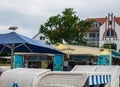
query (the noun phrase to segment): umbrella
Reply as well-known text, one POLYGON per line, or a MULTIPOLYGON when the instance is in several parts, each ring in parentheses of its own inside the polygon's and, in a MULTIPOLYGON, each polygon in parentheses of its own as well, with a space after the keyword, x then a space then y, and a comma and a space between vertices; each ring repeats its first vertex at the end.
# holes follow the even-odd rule
POLYGON ((59 54, 63 54, 63 53, 52 47, 48 45, 46 45, 46 44, 39 41, 35 40, 32 39, 22 35, 15 32, 10 32, 12 33, 2 34, 0 36, 0 52, 2 53, 11 52, 11 68, 13 68, 13 64, 14 58, 13 59, 14 55, 14 52, 29 52, 40 53, 44 53, 59 54))

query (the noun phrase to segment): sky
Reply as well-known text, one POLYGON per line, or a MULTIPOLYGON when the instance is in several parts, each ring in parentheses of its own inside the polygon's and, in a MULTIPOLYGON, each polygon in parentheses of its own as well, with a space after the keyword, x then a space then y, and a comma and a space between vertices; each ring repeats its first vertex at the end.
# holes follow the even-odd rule
POLYGON ((56 16, 57 14, 61 14, 62 11, 66 8, 73 8, 76 13, 77 16, 82 20, 89 18, 98 18, 105 17, 109 14, 107 13, 113 13, 114 16, 119 16, 120 18, 120 0, 0 0, 0 34, 8 33, 12 31, 8 30, 8 28, 12 26, 17 26, 18 28, 15 32, 19 33, 20 34, 24 35, 31 38, 35 36, 39 31, 40 25, 44 24, 51 16, 56 16))

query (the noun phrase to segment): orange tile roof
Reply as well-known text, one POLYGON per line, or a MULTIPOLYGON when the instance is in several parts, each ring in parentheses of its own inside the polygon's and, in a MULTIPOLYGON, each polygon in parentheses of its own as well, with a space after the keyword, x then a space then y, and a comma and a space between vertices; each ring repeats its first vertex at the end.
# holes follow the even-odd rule
POLYGON ((101 26, 106 20, 106 18, 88 18, 85 20, 90 21, 96 21, 100 23, 101 26))
MULTIPOLYGON (((102 25, 106 20, 106 18, 88 18, 85 20, 90 21, 96 21, 100 23, 102 25)), ((115 19, 116 23, 120 25, 120 17, 115 17, 115 19)))
MULTIPOLYGON (((100 23, 100 27, 106 20, 106 18, 88 18, 85 20, 90 21, 96 21, 100 23)), ((91 28, 88 30, 86 31, 89 32, 99 32, 99 27, 95 29, 91 28)), ((120 17, 115 17, 115 22, 120 25, 120 17)))
POLYGON ((115 20, 120 26, 120 17, 116 17, 115 20))

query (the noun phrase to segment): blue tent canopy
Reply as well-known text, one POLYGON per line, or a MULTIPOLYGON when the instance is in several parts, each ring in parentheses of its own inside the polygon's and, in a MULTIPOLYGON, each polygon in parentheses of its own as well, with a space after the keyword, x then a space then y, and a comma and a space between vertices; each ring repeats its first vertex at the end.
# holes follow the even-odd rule
POLYGON ((16 33, 14 32, 9 33, 0 35, 0 52, 4 52, 2 53, 6 52, 10 52, 12 50, 10 49, 13 44, 14 46, 14 52, 31 52, 46 53, 59 54, 63 54, 63 53, 52 47, 48 45, 46 45, 46 44, 39 41, 35 40, 32 39, 16 33))
POLYGON ((19 34, 14 32, 10 32, 12 33, 2 34, 0 36, 0 52, 2 53, 11 52, 11 63, 13 63, 13 60, 14 52, 27 52, 40 53, 44 53, 59 54, 65 54, 52 47, 48 45, 46 45, 46 44, 39 41, 35 40, 32 39, 19 34))

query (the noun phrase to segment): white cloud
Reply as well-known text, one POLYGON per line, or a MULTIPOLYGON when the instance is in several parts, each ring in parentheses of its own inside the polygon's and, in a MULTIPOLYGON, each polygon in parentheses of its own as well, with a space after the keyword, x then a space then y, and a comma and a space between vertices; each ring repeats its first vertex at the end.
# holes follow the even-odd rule
POLYGON ((0 8, 3 9, 12 10, 20 13, 24 15, 28 15, 33 17, 35 16, 39 17, 37 16, 46 17, 44 16, 48 17, 52 15, 55 15, 61 12, 62 10, 63 12, 63 9, 68 7, 75 8, 78 12, 84 14, 82 13, 86 13, 88 15, 92 13, 92 14, 96 14, 93 12, 97 12, 101 11, 101 12, 105 10, 106 11, 116 11, 117 8, 118 10, 120 6, 119 5, 120 1, 118 0, 109 0, 111 1, 107 0, 0 0, 1 4, 0 2, 0 8))
POLYGON ((9 32, 8 28, 10 28, 8 26, 0 25, 0 34, 7 33, 9 32))
POLYGON ((12 25, 18 26, 20 29, 17 30, 20 32, 24 32, 22 33, 28 36, 33 37, 31 36, 36 34, 35 33, 39 31, 39 26, 45 22, 46 22, 49 17, 55 15, 59 14, 60 13, 66 8, 72 8, 78 13, 76 13, 79 17, 80 19, 84 19, 89 17, 104 17, 106 16, 108 12, 113 12, 115 16, 120 16, 120 9, 119 11, 120 5, 119 6, 120 0, 0 0, 0 33, 2 32, 6 32, 9 30, 5 30, 12 25))
MULTIPOLYGON (((35 34, 37 34, 38 31, 35 31, 34 29, 30 30, 30 32, 29 32, 29 29, 24 28, 20 27, 17 30, 15 30, 15 32, 28 37, 31 38, 36 35, 35 34), (31 34, 30 32, 32 32, 31 34), (34 34, 33 33, 34 33, 34 34)), ((11 30, 8 29, 10 27, 15 25, 11 25, 11 26, 4 26, 4 25, 0 25, 0 34, 9 33, 12 32, 11 30)))
POLYGON ((20 27, 14 32, 16 32, 20 34, 28 37, 33 38, 33 35, 34 37, 36 33, 37 34, 38 33, 37 29, 36 31, 33 29, 32 28, 29 32, 29 29, 20 27))

